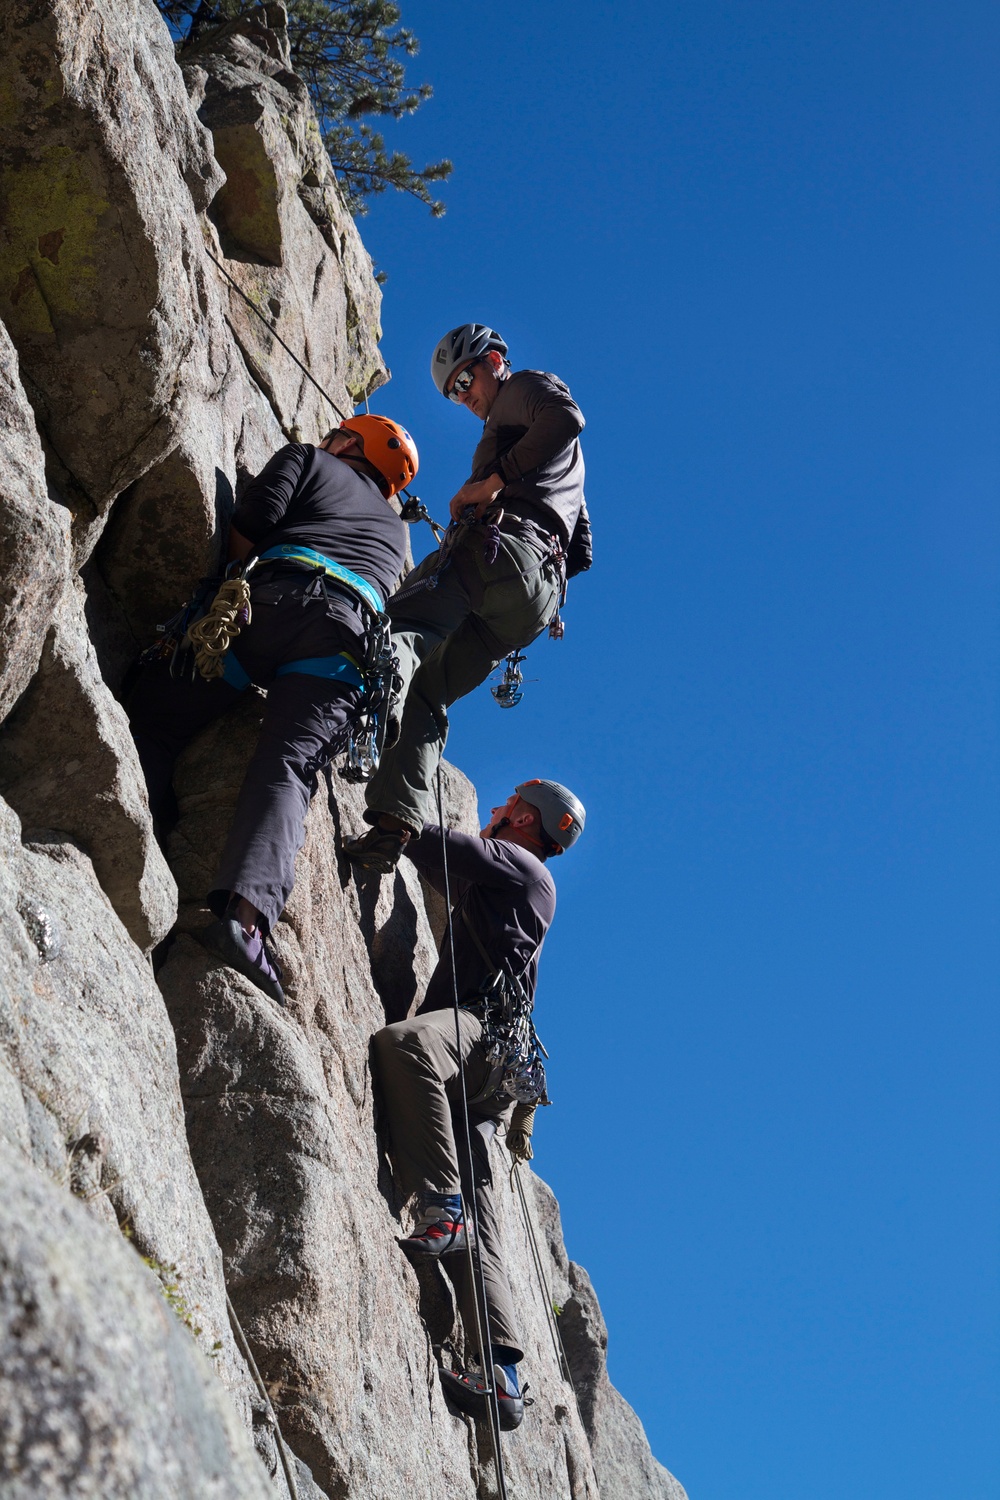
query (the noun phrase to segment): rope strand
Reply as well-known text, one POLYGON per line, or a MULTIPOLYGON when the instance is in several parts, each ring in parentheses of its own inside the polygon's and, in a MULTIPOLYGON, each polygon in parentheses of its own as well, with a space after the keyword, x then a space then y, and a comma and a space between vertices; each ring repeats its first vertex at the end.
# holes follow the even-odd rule
POLYGON ((227 1290, 226 1301, 229 1315, 237 1341, 255 1383, 264 1401, 275 1432, 277 1449, 291 1500, 299 1500, 297 1486, 291 1468, 277 1416, 269 1394, 261 1376, 227 1290))
POLYGON ((257 316, 268 328, 275 339, 285 350, 310 382, 324 397, 338 416, 344 419, 354 414, 343 412, 326 390, 318 383, 307 368, 290 347, 281 337, 272 323, 261 311, 219 260, 206 247, 206 254, 231 284, 240 296, 257 316))
POLYGON ((500 1442, 499 1409, 493 1370, 492 1347, 487 1358, 487 1338, 489 1330, 489 1311, 480 1248, 477 1200, 468 1101, 462 1055, 460 1013, 454 945, 454 936, 444 819, 441 770, 439 760, 436 775, 437 804, 442 850, 445 904, 447 913, 447 937, 451 966, 457 1057, 461 1090, 462 1114, 468 1167, 469 1197, 474 1233, 474 1249, 468 1233, 468 1218, 466 1214, 466 1246, 469 1270, 475 1294, 476 1328, 484 1381, 487 1389, 491 1436, 496 1466, 499 1500, 508 1500, 500 1442))

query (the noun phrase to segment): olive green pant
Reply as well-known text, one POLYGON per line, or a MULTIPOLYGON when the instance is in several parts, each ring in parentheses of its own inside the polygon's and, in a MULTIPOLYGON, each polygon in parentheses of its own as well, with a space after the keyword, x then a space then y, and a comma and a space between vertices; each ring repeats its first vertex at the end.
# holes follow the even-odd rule
POLYGON ((482 533, 470 529, 460 535, 448 564, 429 588, 440 559, 436 553, 425 559, 408 577, 387 606, 403 682, 404 704, 398 742, 386 752, 366 794, 370 822, 380 813, 392 814, 417 832, 436 817, 432 786, 448 733, 447 707, 482 683, 507 653, 531 643, 550 621, 557 606, 561 584, 558 566, 544 555, 543 545, 504 534, 494 564, 484 562, 482 533))
MULTIPOLYGON (((457 1043, 454 1011, 437 1010, 383 1028, 373 1038, 373 1057, 380 1078, 389 1127, 391 1155, 404 1192, 463 1193, 467 1206, 471 1196, 467 1155, 461 1111, 461 1077, 463 1072, 470 1097, 485 1084, 489 1068, 481 1042, 482 1022, 468 1012, 460 1011, 461 1050, 457 1043)), ((498 1122, 507 1120, 511 1104, 498 1105, 495 1099, 471 1106, 472 1180, 475 1186, 480 1249, 489 1313, 490 1344, 508 1346, 514 1361, 523 1358, 502 1251, 490 1159, 490 1145, 498 1122)), ((442 1263, 454 1285, 469 1347, 476 1349, 475 1289, 469 1277, 466 1251, 443 1256, 442 1263)))

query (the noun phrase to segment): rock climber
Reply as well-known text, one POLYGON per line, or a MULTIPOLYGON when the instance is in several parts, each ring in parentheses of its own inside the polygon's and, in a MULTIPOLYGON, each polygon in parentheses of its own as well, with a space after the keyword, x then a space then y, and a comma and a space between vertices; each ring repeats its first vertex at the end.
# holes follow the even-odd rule
MULTIPOLYGON (((461 1045, 457 1041, 451 961, 446 943, 415 1017, 385 1027, 373 1038, 373 1060, 381 1085, 388 1127, 389 1149, 403 1191, 418 1194, 416 1225, 402 1246, 414 1256, 440 1256, 455 1286, 468 1348, 477 1349, 475 1291, 468 1272, 466 1213, 474 1187, 481 1259, 489 1314, 489 1336, 501 1426, 512 1430, 523 1420, 524 1400, 516 1367, 523 1357, 509 1282, 504 1265, 490 1163, 490 1145, 499 1123, 506 1127, 508 1147, 517 1160, 529 1158, 533 1106, 517 1105, 502 1090, 502 1069, 487 1061, 482 994, 493 972, 507 966, 534 999, 539 951, 555 910, 555 887, 545 861, 573 846, 583 831, 586 811, 570 790, 552 780, 532 780, 519 785, 504 806, 495 808, 478 838, 449 830, 444 837, 453 905, 452 920, 461 1045), (461 1114, 464 1075, 473 1155, 471 1184, 461 1114)), ((441 1369, 442 1385, 459 1407, 478 1416, 486 1416, 487 1390, 478 1356, 461 1369, 441 1369)), ((444 854, 440 827, 428 824, 404 852, 438 891, 444 892, 444 854)))
POLYGON ((386 752, 366 791, 368 833, 344 845, 347 857, 378 873, 391 873, 405 846, 433 816, 431 785, 447 737, 447 707, 481 683, 507 653, 526 645, 556 620, 565 580, 591 566, 591 529, 583 493, 584 465, 579 438, 585 420, 565 384, 552 374, 530 370, 511 373, 505 340, 487 325, 467 324, 450 331, 436 346, 430 367, 437 390, 484 421, 484 432, 473 456, 472 473, 450 502, 452 522, 439 552, 423 559, 389 603, 394 645, 399 658, 405 697, 397 742, 386 752))
POLYGON ((249 577, 251 617, 226 652, 223 677, 210 680, 191 672, 175 679, 164 660, 143 668, 127 702, 132 729, 148 787, 151 808, 161 839, 177 816, 171 785, 174 761, 190 738, 221 713, 235 705, 251 683, 268 689, 259 739, 244 779, 208 902, 217 919, 199 935, 203 943, 279 1003, 283 1001, 279 970, 266 941, 293 888, 295 858, 304 838, 304 822, 322 759, 345 739, 349 723, 362 701, 360 670, 366 630, 366 606, 381 610, 403 570, 408 528, 388 502, 418 471, 418 450, 406 429, 384 416, 363 413, 346 420, 317 446, 296 442, 284 446, 247 487, 233 513, 228 545, 231 559, 257 558, 249 577))

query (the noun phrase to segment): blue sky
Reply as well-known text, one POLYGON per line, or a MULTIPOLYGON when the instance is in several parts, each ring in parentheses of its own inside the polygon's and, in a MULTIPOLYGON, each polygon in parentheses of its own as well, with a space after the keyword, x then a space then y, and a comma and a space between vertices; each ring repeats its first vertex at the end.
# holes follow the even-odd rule
POLYGON ((994 1500, 1000 1488, 997 1410, 997 785, 998 11, 987 4, 732 3, 458 5, 404 0, 404 18, 423 42, 410 77, 434 83, 435 100, 388 135, 418 160, 455 159, 443 222, 398 196, 377 203, 360 230, 385 270, 384 349, 395 378, 372 404, 408 423, 422 449, 419 492, 439 519, 467 470, 478 424, 435 393, 427 368, 436 338, 466 318, 492 322, 510 342, 515 363, 558 372, 582 404, 597 565, 571 586, 565 642, 532 648, 524 703, 504 714, 484 690, 454 709, 450 756, 475 779, 485 806, 527 775, 556 775, 588 804, 586 840, 556 868, 561 906, 544 956, 538 1023, 551 1052, 555 1102, 538 1125, 538 1167, 559 1193, 570 1253, 591 1271, 610 1327, 610 1374, 643 1418, 655 1452, 700 1500, 994 1500))

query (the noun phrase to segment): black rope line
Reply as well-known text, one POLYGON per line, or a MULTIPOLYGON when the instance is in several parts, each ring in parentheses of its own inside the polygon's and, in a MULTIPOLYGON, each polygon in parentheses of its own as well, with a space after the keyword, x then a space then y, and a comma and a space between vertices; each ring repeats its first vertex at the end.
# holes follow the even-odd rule
POLYGON ((500 1441, 499 1408, 493 1369, 492 1345, 487 1358, 487 1339, 489 1331, 489 1309, 481 1256, 477 1200, 468 1100, 463 1062, 459 1002, 454 944, 454 935, 443 806, 441 769, 439 760, 436 775, 437 805, 443 862, 444 896, 447 915, 447 937, 451 966, 457 1059, 461 1089, 462 1114, 468 1169, 469 1197, 474 1235, 474 1245, 468 1236, 469 1220, 463 1192, 463 1211, 469 1272, 474 1290, 474 1303, 482 1372, 487 1391, 491 1437, 496 1467, 499 1500, 507 1500, 507 1494, 500 1441))
POLYGON ((229 1315, 237 1341, 255 1383, 265 1403, 275 1434, 277 1449, 291 1500, 299 1500, 297 1486, 293 1475, 284 1440, 275 1410, 265 1384, 260 1374, 227 1290, 226 1301, 229 1315))
POLYGON ((206 249, 208 257, 222 273, 250 308, 268 328, 274 338, 285 350, 310 382, 325 398, 339 417, 345 419, 354 413, 344 413, 327 391, 317 382, 305 365, 278 333, 274 325, 261 311, 219 260, 206 249))
POLYGON ((515 1168, 512 1177, 516 1183, 523 1215, 528 1233, 531 1251, 542 1296, 546 1311, 546 1315, 558 1366, 563 1377, 575 1392, 575 1387, 558 1326, 558 1319, 547 1280, 544 1271, 543 1264, 520 1175, 515 1164, 515 1168))

